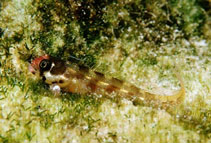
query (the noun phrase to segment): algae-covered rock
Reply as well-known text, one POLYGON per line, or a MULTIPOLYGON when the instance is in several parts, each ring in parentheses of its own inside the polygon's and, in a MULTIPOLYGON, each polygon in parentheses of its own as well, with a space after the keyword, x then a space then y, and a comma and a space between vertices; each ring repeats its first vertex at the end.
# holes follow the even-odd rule
POLYGON ((52 142, 85 142, 129 142, 133 143, 150 142, 162 143, 167 142, 197 142, 207 143, 211 142, 211 42, 211 16, 211 4, 210 0, 118 0, 0 0, 0 142, 8 143, 25 142, 37 142, 41 143, 52 142), (62 93, 58 96, 54 96, 47 85, 38 78, 30 73, 28 69, 30 59, 45 54, 58 57, 64 60, 81 64, 100 72, 129 82, 145 90, 162 94, 167 94, 174 90, 180 89, 179 82, 175 76, 175 66, 179 69, 180 75, 184 82, 186 93, 184 102, 176 106, 170 111, 142 105, 136 105, 127 99, 119 98, 109 98, 95 94, 83 95, 67 93, 62 93))

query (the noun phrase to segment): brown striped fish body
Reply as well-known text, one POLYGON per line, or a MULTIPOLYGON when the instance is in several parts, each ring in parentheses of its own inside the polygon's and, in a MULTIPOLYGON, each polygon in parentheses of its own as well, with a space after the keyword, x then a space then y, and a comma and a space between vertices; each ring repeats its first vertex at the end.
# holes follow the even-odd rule
POLYGON ((50 85, 56 85, 64 91, 67 92, 83 94, 90 94, 94 93, 104 95, 109 95, 114 94, 120 97, 126 98, 128 99, 145 103, 151 103, 159 105, 164 106, 168 104, 175 104, 179 103, 184 100, 185 93, 184 86, 182 80, 179 78, 181 84, 181 88, 178 92, 173 95, 165 96, 153 94, 149 92, 142 90, 134 85, 112 77, 107 77, 103 74, 95 71, 89 70, 88 68, 79 66, 67 66, 64 61, 63 61, 50 57, 46 58, 37 58, 41 61, 36 61, 36 58, 31 64, 34 69, 39 71, 45 82, 50 85), (45 66, 49 64, 47 68, 45 66), (43 61, 48 63, 43 63, 43 61), (37 65, 39 62, 39 66, 37 65))

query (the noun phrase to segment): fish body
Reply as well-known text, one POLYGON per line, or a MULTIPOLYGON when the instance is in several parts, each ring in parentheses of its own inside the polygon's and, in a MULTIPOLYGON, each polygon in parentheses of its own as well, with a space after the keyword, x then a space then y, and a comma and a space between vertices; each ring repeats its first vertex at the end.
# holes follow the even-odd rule
POLYGON ((135 101, 141 102, 149 104, 150 103, 163 107, 170 104, 176 104, 180 103, 184 100, 185 92, 184 85, 182 81, 178 75, 180 81, 181 89, 179 90, 173 95, 165 96, 167 95, 157 95, 146 91, 139 88, 134 85, 112 77, 107 77, 102 73, 88 69, 87 67, 79 66, 68 66, 67 63, 59 59, 45 55, 34 59, 31 64, 29 69, 33 73, 38 71, 40 76, 43 78, 44 82, 51 86, 51 85, 55 86, 63 91, 67 92, 83 94, 90 94, 94 93, 104 95, 110 95, 114 93, 120 97, 126 98, 130 100, 135 101))

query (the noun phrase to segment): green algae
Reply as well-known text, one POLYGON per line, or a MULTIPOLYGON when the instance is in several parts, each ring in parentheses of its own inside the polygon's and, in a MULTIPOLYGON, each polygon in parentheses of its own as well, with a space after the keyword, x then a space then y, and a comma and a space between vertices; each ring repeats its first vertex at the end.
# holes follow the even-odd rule
POLYGON ((101 1, 91 0, 86 1, 64 0, 24 0, 20 1, 16 0, 6 1, 2 0, 0 10, 0 84, 0 142, 108 142, 206 142, 210 142, 211 130, 211 116, 210 111, 211 107, 210 80, 211 61, 210 22, 210 2, 197 0, 171 1, 164 1, 149 0, 145 1, 137 0, 114 1, 110 0, 101 1), (179 105, 169 112, 140 105, 135 105, 131 102, 123 99, 101 97, 101 95, 80 95, 62 92, 60 97, 55 97, 49 90, 47 85, 28 72, 28 60, 30 56, 35 57, 44 54, 48 54, 73 61, 72 57, 81 59, 82 63, 94 69, 130 82, 142 88, 155 91, 170 89, 174 90, 179 88, 179 83, 172 73, 176 64, 180 69, 186 90, 186 98, 183 104, 179 105))

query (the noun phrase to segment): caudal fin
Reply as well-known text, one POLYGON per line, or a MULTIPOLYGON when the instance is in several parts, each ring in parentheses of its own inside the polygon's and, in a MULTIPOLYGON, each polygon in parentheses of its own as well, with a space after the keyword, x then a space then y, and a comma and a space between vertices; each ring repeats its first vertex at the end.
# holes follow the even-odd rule
POLYGON ((165 104, 166 103, 174 104, 178 104, 184 101, 185 97, 185 90, 184 83, 181 77, 177 72, 176 75, 178 79, 180 82, 180 90, 174 92, 176 93, 172 94, 174 95, 162 96, 161 95, 157 97, 159 101, 165 104))
POLYGON ((140 93, 138 97, 141 99, 143 100, 141 101, 146 101, 148 103, 152 103, 149 105, 154 104, 151 106, 155 105, 153 106, 159 106, 165 108, 165 107, 169 107, 169 105, 176 105, 184 101, 185 97, 185 91, 184 84, 182 78, 178 75, 180 74, 176 74, 178 79, 180 82, 180 86, 181 86, 180 90, 174 92, 173 95, 161 95, 150 93, 151 92, 140 91, 140 93))

